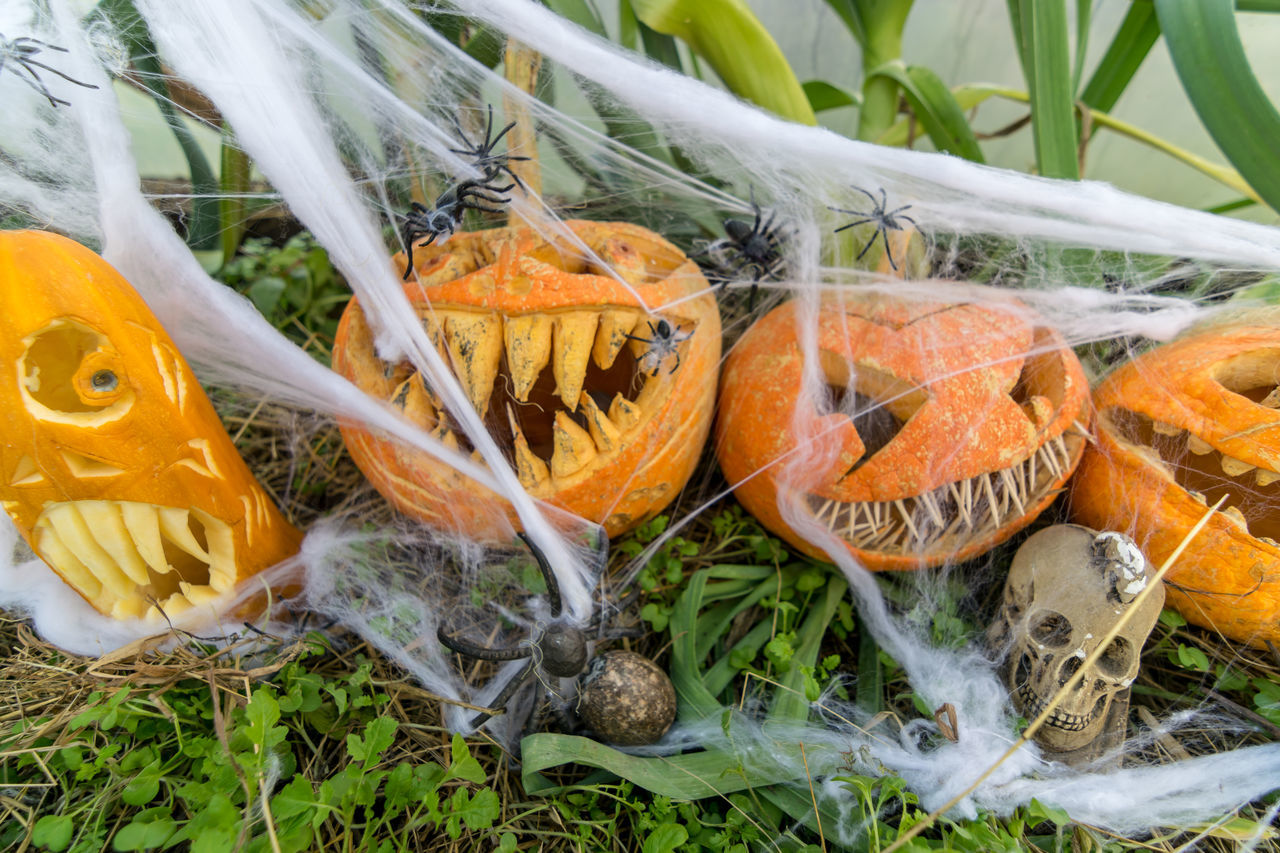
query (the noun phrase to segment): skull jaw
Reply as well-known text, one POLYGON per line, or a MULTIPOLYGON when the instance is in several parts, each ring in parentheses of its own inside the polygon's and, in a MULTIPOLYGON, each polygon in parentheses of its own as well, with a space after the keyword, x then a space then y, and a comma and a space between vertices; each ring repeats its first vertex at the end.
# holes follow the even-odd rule
MULTIPOLYGON (((1114 697, 1120 692, 1128 694, 1127 689, 1097 691, 1078 686, 1055 706, 1046 720, 1034 734, 1034 738, 1042 747, 1055 752, 1076 750, 1086 746, 1099 737, 1105 727, 1114 697)), ((1023 653, 1014 669, 1015 677, 1011 679, 1009 686, 1015 707, 1022 716, 1030 722, 1040 716, 1052 701, 1059 688, 1057 676, 1050 672, 1047 677, 1035 677, 1035 664, 1023 653)))

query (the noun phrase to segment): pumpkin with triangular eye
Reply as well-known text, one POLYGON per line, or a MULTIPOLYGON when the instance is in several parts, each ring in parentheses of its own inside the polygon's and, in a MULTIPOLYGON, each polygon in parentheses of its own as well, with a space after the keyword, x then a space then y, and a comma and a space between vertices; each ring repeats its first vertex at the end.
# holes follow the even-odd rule
MULTIPOLYGON (((525 225, 454 234, 447 242, 416 246, 404 291, 427 332, 491 434, 505 450, 522 486, 531 496, 603 525, 610 537, 628 531, 657 514, 678 495, 695 467, 710 428, 720 350, 720 321, 715 299, 696 264, 659 235, 633 224, 565 221, 569 234, 556 237, 525 225)), ((425 452, 410 449, 354 423, 340 425, 348 451, 369 480, 401 511, 434 525, 488 541, 505 540, 520 523, 509 503, 425 452)), ((451 448, 475 453, 436 393, 409 363, 384 363, 374 351, 374 333, 358 300, 352 300, 341 318, 333 353, 333 368, 374 397, 385 400, 451 448)), ((403 252, 395 257, 398 272, 405 273, 408 262, 403 252)))
POLYGON ((302 535, 284 520, 235 449, 211 403, 168 335, 133 288, 102 258, 68 238, 37 231, 0 231, 0 361, 9 366, 0 382, 0 424, 7 441, 0 448, 0 495, 5 509, 34 551, 97 610, 118 619, 148 619, 163 629, 164 617, 203 621, 217 616, 237 598, 240 583, 297 552, 302 535))
POLYGON ((828 531, 870 569, 906 569, 967 559, 986 551, 1029 523, 1054 500, 1079 458, 1089 417, 1087 384, 1079 361, 1058 334, 1024 308, 907 300, 884 295, 847 290, 825 294, 812 317, 800 302, 786 302, 759 320, 743 335, 726 360, 721 384, 715 446, 721 467, 740 502, 770 529, 810 556, 828 559, 811 531, 828 531), (819 379, 823 400, 802 393, 808 375, 819 379), (812 321, 814 364, 807 363, 803 330, 812 321))
POLYGON ((1096 387, 1097 443, 1086 452, 1070 494, 1073 517, 1084 525, 1127 531, 1155 564, 1162 564, 1212 505, 1225 495, 1227 500, 1172 564, 1166 577, 1167 603, 1191 622, 1254 645, 1280 642, 1280 425, 1280 326, 1247 320, 1199 332, 1151 350, 1114 370, 1096 387))

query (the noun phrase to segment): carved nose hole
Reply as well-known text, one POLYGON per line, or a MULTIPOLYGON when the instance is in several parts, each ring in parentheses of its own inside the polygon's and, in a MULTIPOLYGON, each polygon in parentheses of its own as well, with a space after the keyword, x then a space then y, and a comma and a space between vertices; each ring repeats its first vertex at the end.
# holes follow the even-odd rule
MULTIPOLYGON (((1081 668, 1082 660, 1077 656, 1071 656, 1064 661, 1060 671, 1060 686, 1066 683, 1081 668)), ((1081 680, 1077 685, 1076 690, 1084 686, 1084 680, 1081 680)))

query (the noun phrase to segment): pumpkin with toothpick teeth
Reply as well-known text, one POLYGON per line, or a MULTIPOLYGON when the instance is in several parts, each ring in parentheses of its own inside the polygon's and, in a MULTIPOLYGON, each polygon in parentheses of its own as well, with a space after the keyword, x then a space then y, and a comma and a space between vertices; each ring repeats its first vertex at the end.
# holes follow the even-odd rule
POLYGON ((237 584, 297 552, 302 535, 285 521, 244 464, 192 372, 138 294, 113 268, 90 250, 64 237, 36 231, 0 231, 0 351, 9 368, 0 384, 0 420, 6 440, 0 451, 0 489, 5 509, 34 551, 98 611, 118 619, 144 619, 164 628, 164 618, 204 619, 218 615, 237 599, 237 584))
MULTIPOLYGON (((567 221, 574 239, 548 237, 524 225, 455 235, 446 243, 415 246, 413 273, 403 287, 425 329, 530 495, 603 525, 612 537, 654 516, 676 497, 692 472, 709 431, 720 352, 720 323, 717 305, 696 265, 660 236, 630 224, 567 221)), ((518 522, 509 503, 426 454, 349 423, 341 428, 352 458, 379 491, 405 514, 485 540, 503 540, 518 522)), ((420 374, 409 363, 386 364, 374 353, 373 332, 358 301, 352 299, 341 320, 334 347, 333 367, 371 395, 388 401, 446 445, 479 457, 420 374)), ((408 263, 402 253, 395 259, 401 273, 408 263)))
POLYGON ((1080 457, 1088 418, 1088 388, 1080 363, 1059 335, 1017 305, 1006 308, 908 300, 844 290, 824 295, 813 318, 815 364, 808 364, 800 330, 806 319, 801 302, 786 302, 752 325, 728 356, 722 377, 715 446, 721 467, 742 504, 768 527, 808 555, 827 560, 825 549, 796 526, 826 529, 870 569, 906 569, 962 560, 981 554, 1026 525, 1054 500, 1080 457), (816 375, 826 399, 816 401, 801 393, 807 377, 816 375))
POLYGON ((1280 457, 1280 329, 1271 323, 1245 321, 1197 333, 1154 349, 1115 370, 1096 388, 1097 442, 1086 454, 1072 489, 1072 515, 1083 524, 1130 533, 1153 563, 1162 564, 1209 508, 1226 494, 1226 503, 1187 546, 1166 574, 1167 604, 1192 622, 1254 646, 1280 642, 1280 457))

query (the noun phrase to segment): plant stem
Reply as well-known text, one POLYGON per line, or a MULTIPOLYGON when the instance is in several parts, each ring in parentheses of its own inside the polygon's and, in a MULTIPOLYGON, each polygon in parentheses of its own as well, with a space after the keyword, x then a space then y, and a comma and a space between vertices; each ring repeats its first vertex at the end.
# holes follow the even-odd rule
POLYGON ((859 115, 857 138, 866 141, 875 140, 894 123, 897 115, 899 88, 897 82, 882 75, 872 75, 871 72, 894 60, 901 59, 903 33, 913 0, 857 0, 856 7, 866 38, 862 40, 863 102, 859 115))

